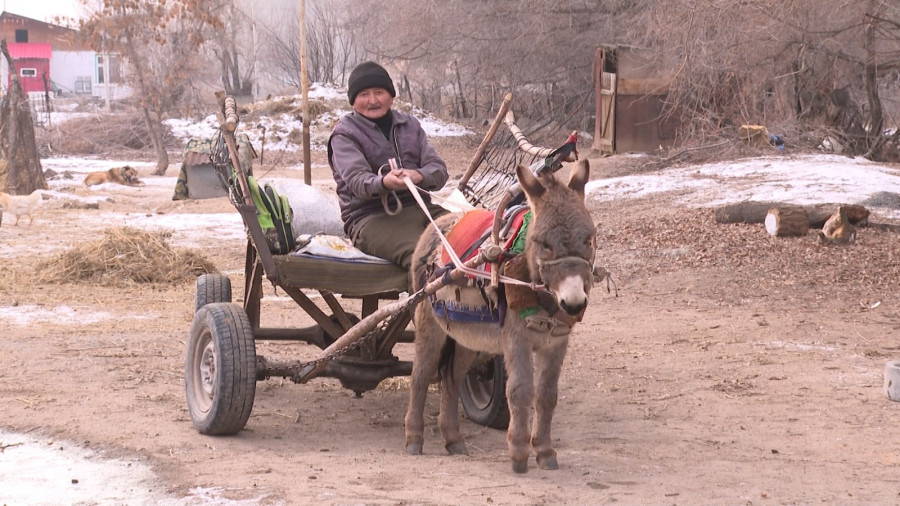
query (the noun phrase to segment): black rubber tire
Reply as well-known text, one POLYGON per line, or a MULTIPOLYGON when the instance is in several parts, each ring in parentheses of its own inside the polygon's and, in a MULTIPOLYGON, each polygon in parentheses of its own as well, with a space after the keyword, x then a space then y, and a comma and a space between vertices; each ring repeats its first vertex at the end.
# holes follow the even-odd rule
POLYGON ((185 392, 190 416, 193 423, 200 433, 210 435, 228 435, 237 433, 244 427, 250 415, 255 395, 257 361, 250 322, 242 306, 230 303, 210 303, 202 307, 194 316, 187 348, 185 363, 185 392))
POLYGON ((210 303, 223 302, 232 302, 232 290, 230 278, 222 274, 215 273, 211 274, 205 274, 198 277, 195 284, 195 313, 202 307, 210 303))
POLYGON ((488 427, 504 430, 508 428, 510 418, 506 394, 506 387, 507 377, 503 357, 498 355, 472 367, 464 379, 460 388, 460 399, 466 416, 475 423, 488 427))

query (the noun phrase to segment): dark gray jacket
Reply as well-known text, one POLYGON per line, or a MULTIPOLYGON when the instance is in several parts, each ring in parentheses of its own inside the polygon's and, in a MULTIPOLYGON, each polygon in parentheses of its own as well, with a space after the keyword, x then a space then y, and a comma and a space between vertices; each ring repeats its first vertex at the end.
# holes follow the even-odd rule
MULTIPOLYGON (((402 111, 392 110, 393 121, 390 138, 386 138, 374 122, 353 111, 338 120, 328 141, 328 158, 335 181, 345 231, 351 238, 355 238, 356 231, 371 217, 385 212, 380 199, 381 195, 385 190, 379 168, 388 164, 389 157, 399 158, 400 166, 405 169, 416 169, 422 174, 423 180, 418 186, 431 192, 443 187, 449 177, 445 163, 428 142, 424 131, 416 118, 402 111)), ((398 190, 397 193, 404 207, 417 205, 408 190, 398 190)), ((430 197, 423 193, 424 200, 429 203, 430 197)), ((392 197, 390 201, 393 208, 395 203, 392 197)))

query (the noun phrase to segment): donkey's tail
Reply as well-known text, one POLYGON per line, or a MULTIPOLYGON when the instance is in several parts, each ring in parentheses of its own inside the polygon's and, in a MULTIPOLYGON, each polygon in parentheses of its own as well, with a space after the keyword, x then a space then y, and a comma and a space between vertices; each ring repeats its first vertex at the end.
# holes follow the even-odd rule
POLYGON ((451 338, 447 338, 442 348, 438 364, 437 374, 438 376, 437 380, 448 379, 452 382, 456 380, 453 376, 453 369, 454 359, 456 355, 457 347, 456 341, 451 338))

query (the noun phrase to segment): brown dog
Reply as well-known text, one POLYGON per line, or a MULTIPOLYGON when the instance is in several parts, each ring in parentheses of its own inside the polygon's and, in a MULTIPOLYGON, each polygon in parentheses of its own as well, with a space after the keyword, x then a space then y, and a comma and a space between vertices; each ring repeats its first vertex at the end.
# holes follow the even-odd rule
POLYGON ((84 180, 84 184, 89 187, 95 185, 111 182, 131 186, 142 186, 145 184, 138 179, 136 170, 133 167, 127 166, 110 169, 104 172, 92 172, 87 175, 84 180))

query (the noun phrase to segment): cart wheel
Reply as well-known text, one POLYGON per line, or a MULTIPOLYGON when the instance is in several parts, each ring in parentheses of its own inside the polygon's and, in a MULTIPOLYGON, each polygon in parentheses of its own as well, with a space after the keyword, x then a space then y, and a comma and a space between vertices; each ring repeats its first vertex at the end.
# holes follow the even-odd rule
POLYGON ((256 361, 255 346, 248 317, 240 305, 229 303, 212 303, 202 306, 194 316, 187 348, 185 367, 185 379, 186 395, 191 420, 200 433, 211 435, 228 435, 237 433, 244 427, 250 415, 255 394, 256 378, 256 361))
POLYGON ((209 303, 218 302, 232 302, 232 291, 230 279, 226 275, 217 274, 205 274, 198 277, 195 284, 195 313, 202 307, 209 303))
POLYGON ((503 357, 498 355, 472 367, 463 380, 460 391, 460 397, 465 414, 472 421, 481 425, 497 429, 507 429, 510 419, 505 390, 507 379, 503 357))

